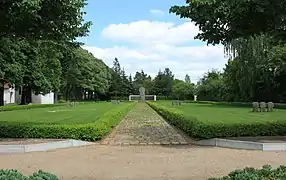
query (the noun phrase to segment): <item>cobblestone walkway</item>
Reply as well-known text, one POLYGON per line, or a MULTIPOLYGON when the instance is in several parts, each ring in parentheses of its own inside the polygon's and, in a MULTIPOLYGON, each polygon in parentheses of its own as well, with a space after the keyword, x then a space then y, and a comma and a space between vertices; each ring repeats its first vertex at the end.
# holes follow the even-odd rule
POLYGON ((160 116, 151 108, 145 103, 137 103, 135 106, 125 117, 109 136, 102 141, 101 144, 120 145, 155 145, 188 144, 187 138, 182 135, 176 130, 171 126, 160 116))

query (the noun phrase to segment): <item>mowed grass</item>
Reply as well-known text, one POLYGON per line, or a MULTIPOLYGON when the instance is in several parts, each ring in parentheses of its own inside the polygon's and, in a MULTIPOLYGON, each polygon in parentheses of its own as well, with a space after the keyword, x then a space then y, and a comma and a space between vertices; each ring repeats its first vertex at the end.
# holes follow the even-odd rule
POLYGON ((191 117, 195 117, 196 119, 205 123, 224 124, 244 124, 263 123, 276 121, 277 122, 282 122, 286 123, 286 110, 276 109, 272 112, 251 112, 251 107, 247 108, 245 107, 223 106, 221 105, 207 104, 185 103, 180 106, 173 106, 171 101, 159 101, 155 103, 157 103, 167 107, 174 108, 182 112, 186 115, 191 117))
POLYGON ((114 104, 110 102, 98 102, 94 103, 87 103, 79 104, 73 107, 62 106, 58 107, 41 108, 37 109, 21 110, 2 112, 0 112, 0 123, 8 123, 31 124, 79 124, 92 123, 98 120, 102 115, 110 110, 124 106, 128 106, 128 103, 114 104))

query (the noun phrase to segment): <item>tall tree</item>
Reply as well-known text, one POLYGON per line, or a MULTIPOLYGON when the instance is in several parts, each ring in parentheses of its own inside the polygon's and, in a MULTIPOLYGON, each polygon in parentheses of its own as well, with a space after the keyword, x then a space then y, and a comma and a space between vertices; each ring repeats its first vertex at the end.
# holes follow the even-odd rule
MULTIPOLYGON (((1 22, 0 29, 0 42, 5 38, 9 38, 13 41, 19 41, 19 45, 23 46, 22 50, 27 57, 22 63, 18 63, 18 68, 9 72, 2 70, 1 76, 0 95, 0 106, 3 105, 3 84, 4 80, 15 83, 20 78, 13 79, 14 76, 7 76, 14 73, 16 69, 22 69, 25 73, 16 72, 20 75, 21 73, 23 82, 19 82, 17 85, 23 86, 22 104, 25 104, 29 98, 31 90, 38 92, 43 93, 52 87, 56 88, 59 83, 58 78, 52 78, 47 76, 59 74, 59 72, 54 73, 53 69, 46 66, 43 66, 47 68, 39 67, 43 64, 47 63, 52 60, 51 66, 56 65, 58 68, 58 62, 55 57, 59 55, 52 46, 49 56, 48 54, 50 60, 41 60, 39 56, 44 48, 38 45, 39 43, 44 44, 51 41, 56 41, 61 44, 68 42, 73 42, 78 37, 87 35, 91 22, 83 23, 83 18, 84 12, 81 11, 85 4, 85 0, 64 0, 60 1, 46 0, 30 1, 18 0, 14 1, 0 1, 0 18, 1 22), (32 71, 30 70, 32 67, 37 68, 32 71)), ((8 61, 4 62, 8 64, 1 66, 10 66, 8 61)), ((6 57, 0 57, 0 59, 4 59, 6 57)))
POLYGON ((187 73, 185 76, 185 82, 187 83, 191 83, 191 80, 189 75, 187 73))
POLYGON ((117 99, 119 94, 119 96, 122 96, 121 91, 122 93, 122 88, 123 84, 121 74, 121 68, 118 58, 115 58, 113 62, 112 73, 112 78, 111 85, 109 91, 111 94, 111 95, 116 97, 117 99))

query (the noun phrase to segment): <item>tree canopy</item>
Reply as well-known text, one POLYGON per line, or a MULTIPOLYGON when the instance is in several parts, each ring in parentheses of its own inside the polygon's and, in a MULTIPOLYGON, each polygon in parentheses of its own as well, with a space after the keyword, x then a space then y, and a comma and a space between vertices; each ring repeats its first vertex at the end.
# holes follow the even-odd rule
POLYGON ((277 38, 285 40, 286 14, 286 1, 282 0, 266 0, 262 1, 252 0, 186 0, 186 5, 181 6, 175 5, 170 8, 170 12, 174 13, 182 18, 188 18, 197 25, 198 25, 201 31, 195 38, 205 41, 209 44, 220 44, 218 43, 226 44, 237 38, 247 38, 254 35, 267 34, 271 34, 277 38))

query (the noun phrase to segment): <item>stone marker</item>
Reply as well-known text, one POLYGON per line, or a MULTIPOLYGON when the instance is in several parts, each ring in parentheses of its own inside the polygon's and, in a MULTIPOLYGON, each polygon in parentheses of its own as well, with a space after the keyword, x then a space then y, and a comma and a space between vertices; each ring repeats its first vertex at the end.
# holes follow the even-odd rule
POLYGON ((266 103, 264 102, 260 102, 259 107, 260 105, 260 110, 261 112, 265 112, 266 110, 266 103))
POLYGON ((252 111, 254 112, 258 112, 259 107, 259 103, 257 102, 253 102, 252 105, 252 111))
POLYGON ((272 102, 268 102, 267 104, 267 108, 268 112, 272 112, 274 107, 274 103, 272 102))
POLYGON ((139 89, 140 97, 141 100, 145 101, 145 88, 144 87, 140 87, 139 89))

